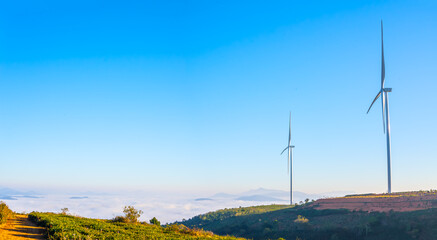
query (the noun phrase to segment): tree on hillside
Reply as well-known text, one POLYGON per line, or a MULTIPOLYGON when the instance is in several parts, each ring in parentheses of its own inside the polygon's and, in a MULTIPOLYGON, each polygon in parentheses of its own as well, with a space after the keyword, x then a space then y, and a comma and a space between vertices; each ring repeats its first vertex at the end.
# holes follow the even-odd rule
POLYGON ((127 222, 131 223, 135 223, 138 222, 138 218, 143 214, 143 211, 135 209, 133 206, 125 206, 123 212, 125 214, 125 218, 127 222))
POLYGON ((0 201, 0 225, 4 223, 12 216, 13 216, 13 213, 9 208, 4 202, 0 201))
POLYGON ((160 226, 160 221, 157 221, 159 220, 155 218, 157 217, 153 217, 150 221, 150 223, 155 225, 160 226))
POLYGON ((66 215, 68 214, 69 210, 68 208, 62 208, 61 210, 61 214, 66 215))

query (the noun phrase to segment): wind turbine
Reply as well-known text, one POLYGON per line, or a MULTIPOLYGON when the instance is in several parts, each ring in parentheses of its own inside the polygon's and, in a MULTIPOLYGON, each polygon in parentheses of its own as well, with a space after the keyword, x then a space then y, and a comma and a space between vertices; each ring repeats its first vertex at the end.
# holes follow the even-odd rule
POLYGON ((373 105, 377 99, 381 96, 382 110, 383 130, 386 134, 387 146, 387 163, 388 169, 387 167, 388 175, 388 193, 391 193, 391 147, 390 126, 389 109, 388 92, 392 92, 392 88, 384 88, 385 74, 384 49, 383 46, 383 24, 381 19, 381 33, 382 55, 381 78, 381 88, 369 108, 367 112, 368 113, 373 105), (387 131, 384 130, 387 129, 387 131))
POLYGON ((290 175, 290 205, 292 205, 292 167, 292 149, 296 146, 291 145, 291 113, 290 111, 289 125, 289 129, 288 146, 281 152, 281 156, 288 148, 288 167, 287 167, 289 175, 290 175))

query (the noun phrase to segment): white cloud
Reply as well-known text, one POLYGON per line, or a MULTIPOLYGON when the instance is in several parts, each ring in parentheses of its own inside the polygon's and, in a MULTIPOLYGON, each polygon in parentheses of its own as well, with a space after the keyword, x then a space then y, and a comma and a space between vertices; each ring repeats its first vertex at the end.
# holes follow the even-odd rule
MULTIPOLYGON (((41 195, 41 198, 25 198, 15 196, 18 200, 4 200, 15 212, 29 212, 33 211, 50 212, 60 212, 61 208, 67 207, 71 214, 92 218, 109 219, 122 214, 123 206, 132 205, 136 208, 142 210, 144 213, 140 220, 147 221, 154 217, 158 218, 163 224, 190 218, 197 215, 225 208, 243 207, 256 205, 275 204, 288 204, 287 198, 288 194, 285 191, 284 197, 280 197, 275 201, 248 201, 236 200, 237 196, 218 198, 212 200, 206 199, 196 200, 197 196, 192 194, 144 192, 132 192, 128 193, 106 194, 99 194, 89 193, 85 195, 57 194, 51 193, 52 194, 41 195), (70 197, 75 197, 80 199, 73 199, 70 197)), ((303 195, 295 198, 295 202, 305 199, 308 195, 303 195)), ((262 189, 257 191, 266 192, 268 190, 262 189)), ((272 195, 269 191, 268 195, 272 195)))

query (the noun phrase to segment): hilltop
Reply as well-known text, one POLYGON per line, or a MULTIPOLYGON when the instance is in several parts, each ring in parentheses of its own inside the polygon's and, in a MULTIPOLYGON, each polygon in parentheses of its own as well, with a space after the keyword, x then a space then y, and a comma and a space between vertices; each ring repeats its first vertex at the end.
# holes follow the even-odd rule
POLYGON ((378 194, 350 195, 338 198, 321 199, 311 203, 296 206, 284 205, 272 205, 243 208, 225 209, 200 215, 180 223, 189 227, 202 228, 215 233, 253 239, 276 239, 280 238, 291 239, 354 239, 358 240, 373 239, 391 239, 395 240, 404 239, 437 239, 437 209, 435 205, 436 196, 435 191, 420 191, 389 194, 378 194), (408 200, 412 201, 410 206, 408 200))
POLYGON ((207 231, 196 229, 191 229, 185 226, 179 224, 175 224, 164 227, 152 224, 142 223, 132 223, 114 222, 110 220, 103 220, 78 217, 64 214, 42 213, 36 212, 29 214, 29 219, 46 229, 46 237, 49 239, 59 240, 64 239, 121 239, 126 240, 149 239, 173 239, 188 240, 201 239, 224 240, 237 240, 237 237, 225 236, 219 236, 207 231))
MULTIPOLYGON (((309 240, 314 239, 343 240, 378 240, 437 239, 437 191, 418 191, 387 194, 371 194, 351 195, 335 198, 327 198, 299 205, 266 205, 225 209, 199 215, 187 220, 163 226, 145 223, 129 223, 79 217, 66 214, 42 213, 34 212, 28 215, 30 220, 43 228, 48 239, 211 239, 224 239, 233 240, 246 238, 255 240, 262 239, 293 239, 309 240)), ((10 211, 4 204, 5 213, 10 211)))
POLYGON ((371 212, 375 211, 380 212, 386 212, 390 211, 405 212, 410 211, 423 210, 437 207, 437 190, 431 190, 429 191, 401 192, 388 194, 371 194, 351 195, 347 195, 344 197, 320 199, 308 205, 308 207, 321 210, 322 209, 346 209, 354 211, 366 211, 371 212))
POLYGON ((133 208, 125 207, 131 215, 126 214, 125 217, 120 216, 111 220, 93 219, 67 215, 68 208, 63 209, 63 213, 45 213, 33 212, 28 215, 13 213, 6 204, 0 202, 0 240, 9 240, 14 239, 18 240, 31 239, 48 239, 53 240, 76 239, 94 239, 131 240, 146 239, 197 240, 201 239, 222 240, 235 240, 242 239, 230 236, 221 236, 199 229, 192 229, 180 224, 174 224, 163 227, 156 218, 151 219, 150 223, 138 222, 135 214, 140 213, 133 208))

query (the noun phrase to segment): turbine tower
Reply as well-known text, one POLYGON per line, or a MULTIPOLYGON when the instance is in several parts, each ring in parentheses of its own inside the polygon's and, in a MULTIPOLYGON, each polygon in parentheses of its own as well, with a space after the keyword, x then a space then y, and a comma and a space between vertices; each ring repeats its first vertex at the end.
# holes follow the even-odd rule
POLYGON ((292 150, 295 146, 291 145, 291 113, 290 111, 289 126, 289 131, 288 144, 286 148, 281 152, 281 156, 288 148, 288 167, 287 167, 289 175, 290 175, 290 205, 292 205, 292 167, 292 159, 293 155, 292 150))
POLYGON ((383 24, 381 19, 381 37, 382 55, 381 78, 381 88, 369 108, 367 112, 368 113, 373 105, 377 99, 381 96, 382 110, 383 130, 386 135, 387 147, 387 161, 388 181, 388 193, 391 193, 391 146, 390 127, 389 106, 388 93, 392 91, 392 88, 384 88, 385 74, 384 49, 383 44, 383 24), (387 129, 387 131, 384 130, 387 129))

